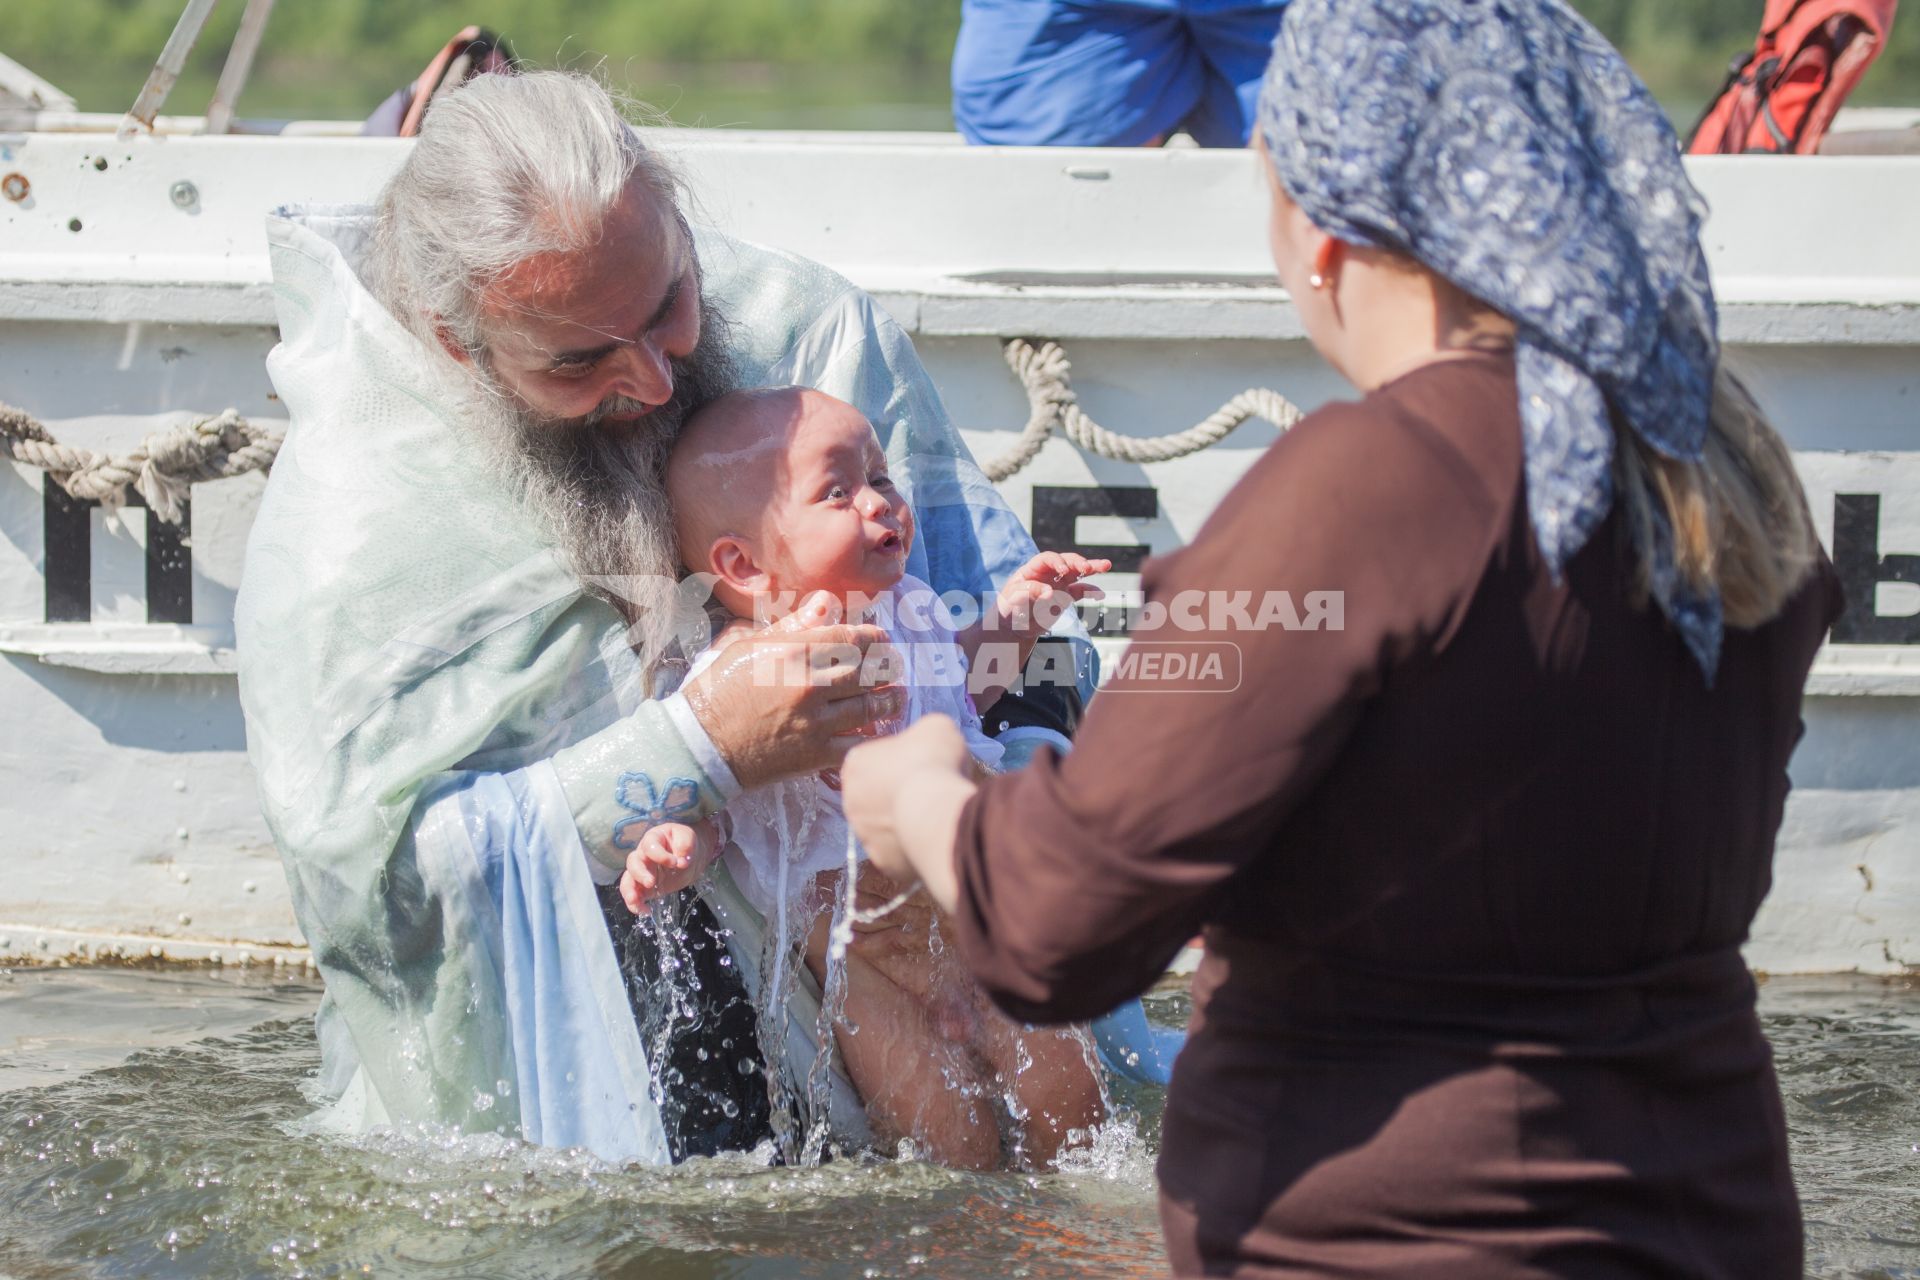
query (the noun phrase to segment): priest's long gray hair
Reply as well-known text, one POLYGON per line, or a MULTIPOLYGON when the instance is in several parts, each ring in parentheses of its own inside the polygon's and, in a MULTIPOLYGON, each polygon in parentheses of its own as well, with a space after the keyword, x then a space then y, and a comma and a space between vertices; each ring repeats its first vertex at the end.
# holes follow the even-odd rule
POLYGON ((677 176, 641 139, 610 92, 590 76, 553 71, 479 76, 433 103, 415 147, 378 202, 366 277, 377 298, 435 354, 461 353, 475 393, 468 411, 504 482, 595 594, 619 607, 649 669, 671 646, 678 560, 664 478, 666 457, 688 412, 732 387, 725 319, 703 302, 701 340, 689 358, 673 360, 673 399, 635 425, 604 425, 609 404, 580 419, 555 420, 532 413, 505 392, 492 374, 480 304, 489 289, 516 265, 538 254, 580 252, 599 242, 609 213, 636 181, 670 210, 681 206, 677 176))
POLYGON ((479 302, 489 287, 519 263, 538 254, 577 252, 597 242, 608 214, 636 178, 669 209, 680 206, 677 178, 658 154, 645 146, 612 95, 592 77, 565 71, 481 75, 435 101, 410 157, 384 190, 378 203, 368 283, 393 313, 431 347, 445 337, 473 356, 485 349, 479 302))

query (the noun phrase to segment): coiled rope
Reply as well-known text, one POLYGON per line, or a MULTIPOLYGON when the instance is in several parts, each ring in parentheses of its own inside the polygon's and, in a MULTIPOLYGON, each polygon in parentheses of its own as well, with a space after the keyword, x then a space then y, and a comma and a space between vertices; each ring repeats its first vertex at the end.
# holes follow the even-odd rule
POLYGON ((179 524, 192 484, 270 469, 284 435, 250 423, 230 408, 218 415, 148 435, 131 453, 112 455, 62 444, 38 420, 18 408, 0 402, 0 456, 46 470, 73 498, 96 501, 110 510, 125 504, 129 488, 138 493, 151 511, 166 523, 179 524))
MULTIPOLYGON (((73 498, 96 501, 110 509, 124 505, 130 487, 167 523, 179 523, 192 484, 270 469, 284 436, 248 422, 233 410, 147 436, 132 452, 115 456, 59 443, 40 421, 19 409, 0 402, 0 448, 10 460, 46 470, 73 498)), ((1057 343, 1046 342, 1037 347, 1022 338, 1006 342, 1002 354, 1026 392, 1031 413, 1014 447, 983 465, 987 477, 996 483, 1017 473, 1037 455, 1056 428, 1079 448, 1106 458, 1133 463, 1161 462, 1186 456, 1216 444, 1249 419, 1262 418, 1284 432, 1304 416, 1299 408, 1278 393, 1261 387, 1243 390, 1206 418, 1185 430, 1146 438, 1117 434, 1097 424, 1081 409, 1071 383, 1071 363, 1057 343)))
POLYGON ((1007 341, 1002 354, 1026 391, 1031 413, 1018 441, 1007 452, 985 463, 983 470, 994 483, 1016 474, 1036 456, 1056 427, 1079 448, 1109 459, 1137 463, 1162 462, 1195 453, 1218 442, 1250 418, 1260 417, 1285 432, 1304 415, 1300 409, 1275 391, 1259 388, 1243 390, 1198 424, 1184 430, 1145 438, 1117 434, 1097 424, 1080 408, 1070 382, 1071 363, 1058 344, 1048 341, 1037 348, 1023 339, 1007 341))

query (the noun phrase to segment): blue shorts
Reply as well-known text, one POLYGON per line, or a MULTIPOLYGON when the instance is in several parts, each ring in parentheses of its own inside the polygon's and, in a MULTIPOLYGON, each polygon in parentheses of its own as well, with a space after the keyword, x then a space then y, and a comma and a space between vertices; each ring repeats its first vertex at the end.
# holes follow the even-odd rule
POLYGON ((968 142, 1004 145, 1139 146, 1186 127, 1205 146, 1243 146, 1250 136, 1257 97, 1287 0, 966 0, 952 68, 955 119, 968 142))

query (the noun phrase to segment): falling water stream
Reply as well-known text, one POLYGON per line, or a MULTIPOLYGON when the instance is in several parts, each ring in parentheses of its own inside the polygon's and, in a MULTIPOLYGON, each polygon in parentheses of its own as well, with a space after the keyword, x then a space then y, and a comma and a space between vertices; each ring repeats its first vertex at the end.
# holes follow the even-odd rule
MULTIPOLYGON (((862 853, 839 800, 837 778, 830 773, 801 775, 752 789, 732 800, 726 812, 729 878, 754 886, 764 911, 757 955, 736 948, 738 960, 760 979, 751 993, 775 1157, 786 1167, 812 1166, 846 1153, 868 1135, 844 1133, 850 1087, 836 1081, 836 1060, 862 1028, 848 1010, 847 962, 857 926, 877 922, 908 902, 912 888, 865 912, 857 904, 862 853), (819 1012, 796 1034, 794 997, 804 983, 819 1012), (811 973, 808 944, 824 919, 827 928, 823 974, 811 973)), ((624 964, 630 989, 636 991, 650 1062, 663 1063, 675 1036, 700 1017, 700 1000, 685 988, 695 966, 670 964, 678 945, 669 931, 682 922, 665 919, 656 906, 653 919, 636 923, 654 944, 624 964)), ((1018 1157, 1026 1120, 1019 1079, 1035 1065, 1025 1050, 984 1083, 972 1068, 966 1043, 929 1040, 926 1070, 943 1076, 942 1098, 963 1098, 977 1119, 991 1116, 1018 1157)), ((915 646, 895 630, 886 679, 902 688, 907 700, 897 717, 874 730, 892 733, 928 713, 936 683, 915 670, 915 646)), ((662 1109, 673 1108, 672 1089, 689 1083, 670 1069, 661 1073, 662 1109)), ((1079 1047, 1096 1079, 1101 1077, 1091 1037, 1078 1031, 1079 1047)), ((936 922, 919 939, 936 960, 944 944, 936 922)), ((972 999, 960 979, 941 986, 941 996, 972 999)), ((889 608, 865 619, 892 628, 889 608)), ((1113 1124, 1123 1127, 1133 1122, 1123 1113, 1113 1124)))

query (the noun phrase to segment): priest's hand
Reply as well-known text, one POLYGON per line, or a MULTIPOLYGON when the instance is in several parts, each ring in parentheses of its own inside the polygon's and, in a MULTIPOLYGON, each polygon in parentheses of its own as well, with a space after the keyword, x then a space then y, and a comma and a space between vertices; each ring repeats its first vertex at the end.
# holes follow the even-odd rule
POLYGON ((882 673, 897 667, 880 626, 833 623, 833 601, 824 591, 772 626, 729 644, 712 665, 681 688, 688 704, 743 788, 836 766, 865 729, 905 711, 905 689, 880 682, 882 673))

